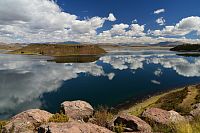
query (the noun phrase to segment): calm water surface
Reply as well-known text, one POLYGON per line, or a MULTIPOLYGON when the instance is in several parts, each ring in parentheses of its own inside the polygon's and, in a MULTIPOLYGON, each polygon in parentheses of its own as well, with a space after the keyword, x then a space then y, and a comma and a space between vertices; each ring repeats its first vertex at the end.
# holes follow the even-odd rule
POLYGON ((94 106, 101 105, 106 105, 112 107, 128 101, 136 101, 159 92, 168 90, 168 89, 189 84, 200 83, 200 57, 185 57, 176 55, 176 53, 167 51, 136 51, 134 52, 122 52, 111 53, 99 58, 94 57, 90 58, 64 60, 60 59, 56 60, 45 57, 13 55, 0 54, 0 119, 6 119, 24 110, 32 108, 40 108, 52 112, 57 112, 61 103, 66 100, 78 100, 78 99, 87 101, 94 106))

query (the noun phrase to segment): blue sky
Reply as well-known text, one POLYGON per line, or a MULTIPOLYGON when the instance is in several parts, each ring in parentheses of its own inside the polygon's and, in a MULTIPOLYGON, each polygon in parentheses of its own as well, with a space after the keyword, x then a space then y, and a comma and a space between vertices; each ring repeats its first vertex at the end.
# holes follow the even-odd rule
POLYGON ((97 43, 156 43, 164 41, 180 41, 194 43, 200 43, 200 0, 54 0, 34 0, 30 1, 24 0, 8 0, 10 1, 0 0, 0 40, 3 42, 23 42, 27 43, 32 42, 54 42, 73 41, 97 43))
MULTIPOLYGON (((100 16, 103 17, 112 12, 117 19, 118 20, 114 23, 125 23, 130 24, 134 19, 138 19, 138 23, 145 24, 146 24, 146 28, 155 29, 162 28, 162 26, 160 26, 155 23, 156 19, 160 17, 164 17, 167 25, 171 25, 175 24, 183 18, 191 16, 199 16, 200 14, 200 1, 198 0, 57 0, 58 5, 66 12, 70 13, 75 14, 81 18, 79 19, 83 19, 86 17, 100 16), (165 12, 157 15, 153 14, 153 12, 158 9, 165 9, 165 12)), ((113 23, 109 23, 103 28, 110 28, 113 23)))

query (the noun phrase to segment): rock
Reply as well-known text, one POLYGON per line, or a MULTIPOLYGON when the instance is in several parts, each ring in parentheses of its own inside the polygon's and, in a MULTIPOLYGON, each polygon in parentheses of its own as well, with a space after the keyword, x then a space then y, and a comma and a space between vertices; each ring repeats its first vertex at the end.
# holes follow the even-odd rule
POLYGON ((145 117, 143 118, 147 119, 151 121, 155 121, 153 122, 164 124, 168 124, 170 116, 170 113, 168 111, 157 108, 149 108, 151 109, 147 109, 147 110, 143 112, 142 117, 145 117))
POLYGON ((185 118, 188 122, 192 122, 194 119, 194 117, 190 115, 183 116, 185 117, 185 118))
POLYGON ((118 124, 122 124, 125 125, 126 129, 125 127, 125 131, 128 130, 126 131, 132 132, 136 131, 149 133, 150 131, 151 133, 151 126, 141 119, 135 116, 126 114, 122 114, 118 116, 114 121, 114 125, 118 124))
POLYGON ((192 107, 193 109, 198 108, 200 108, 200 103, 196 103, 198 104, 194 104, 192 107))
POLYGON ((53 115, 50 113, 42 110, 36 109, 30 109, 32 110, 28 110, 16 115, 17 116, 12 117, 8 124, 3 128, 3 133, 15 132, 26 133, 33 133, 36 128, 41 124, 45 122, 48 122, 49 118, 53 115))
POLYGON ((45 124, 41 126, 40 127, 38 131, 38 133, 49 133, 46 131, 49 131, 51 133, 113 133, 113 132, 103 127, 101 127, 91 123, 86 123, 82 122, 72 121, 73 122, 61 123, 51 123, 45 124))
POLYGON ((200 117, 200 103, 194 105, 193 104, 192 109, 190 113, 193 117, 200 117))
POLYGON ((184 116, 182 116, 178 113, 175 111, 172 110, 167 112, 171 113, 170 114, 169 123, 177 124, 182 123, 187 123, 187 121, 184 116))
POLYGON ((63 112, 65 114, 71 118, 77 120, 81 120, 85 118, 88 118, 93 115, 93 111, 94 111, 93 107, 88 103, 87 102, 78 100, 79 101, 66 101, 61 104, 61 109, 63 112))
POLYGON ((186 119, 178 113, 174 111, 168 111, 157 108, 150 108, 143 112, 142 116, 143 118, 148 120, 148 121, 164 125, 177 124, 182 122, 186 122, 186 119))

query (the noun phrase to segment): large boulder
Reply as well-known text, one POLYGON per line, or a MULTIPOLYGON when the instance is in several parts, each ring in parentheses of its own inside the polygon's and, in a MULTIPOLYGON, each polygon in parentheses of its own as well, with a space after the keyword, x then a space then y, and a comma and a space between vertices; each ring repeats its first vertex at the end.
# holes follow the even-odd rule
POLYGON ((193 104, 192 109, 190 113, 193 117, 200 117, 200 103, 194 105, 193 104))
POLYGON ((53 115, 51 113, 38 109, 32 109, 28 110, 16 115, 17 116, 12 117, 8 124, 3 128, 3 133, 8 133, 13 132, 13 133, 17 132, 24 133, 33 133, 36 129, 37 127, 46 122, 48 122, 49 118, 53 115))
POLYGON ((168 111, 157 108, 149 108, 151 109, 147 109, 147 110, 143 112, 142 117, 144 117, 146 119, 153 121, 157 123, 166 124, 168 124, 170 116, 170 113, 168 111))
POLYGON ((82 122, 72 121, 73 122, 61 123, 50 123, 42 125, 40 127, 38 131, 38 133, 113 133, 113 132, 103 127, 101 127, 91 123, 86 123, 82 122))
POLYGON ((184 122, 186 122, 186 119, 178 113, 174 111, 168 111, 157 108, 150 108, 143 112, 142 117, 148 121, 155 123, 161 124, 164 125, 178 124, 184 122))
POLYGON ((88 103, 87 102, 78 100, 79 101, 66 101, 61 104, 61 109, 63 112, 65 114, 71 118, 77 120, 81 120, 85 118, 88 118, 93 115, 93 111, 94 111, 93 107, 88 103))
POLYGON ((147 133, 151 132, 151 126, 141 119, 135 116, 126 114, 122 114, 118 116, 114 121, 114 125, 121 124, 123 124, 125 127, 125 131, 133 132, 137 131, 138 132, 143 132, 147 133))
POLYGON ((170 114, 169 123, 176 124, 183 123, 187 123, 187 122, 184 116, 182 116, 177 112, 172 110, 167 112, 171 113, 170 114))

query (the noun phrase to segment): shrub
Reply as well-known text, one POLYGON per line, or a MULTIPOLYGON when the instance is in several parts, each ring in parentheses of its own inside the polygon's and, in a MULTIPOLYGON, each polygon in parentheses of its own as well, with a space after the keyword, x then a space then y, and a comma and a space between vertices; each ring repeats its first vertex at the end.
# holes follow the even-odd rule
POLYGON ((197 86, 198 92, 198 93, 195 99, 196 101, 196 103, 200 103, 200 86, 199 85, 197 86))
POLYGON ((126 126, 125 125, 121 123, 119 124, 117 123, 114 127, 113 131, 117 133, 121 133, 125 131, 124 130, 126 126))
POLYGON ((179 112, 183 110, 178 106, 181 102, 182 104, 183 99, 187 96, 188 92, 187 88, 184 89, 176 92, 170 93, 160 98, 156 103, 157 104, 161 106, 159 107, 165 110, 174 110, 179 112))
POLYGON ((107 107, 100 106, 97 110, 96 112, 95 110, 94 117, 94 124, 96 124, 100 126, 107 127, 108 127, 109 123, 113 118, 113 114, 110 112, 109 112, 107 107))
POLYGON ((172 133, 172 128, 170 126, 158 123, 151 120, 147 118, 144 118, 144 122, 145 120, 152 128, 153 132, 169 133, 172 133))
POLYGON ((53 115, 49 120, 49 122, 55 122, 60 123, 64 123, 69 121, 69 117, 66 115, 62 113, 61 114, 57 113, 53 115))
POLYGON ((6 121, 1 121, 0 119, 0 133, 2 132, 3 125, 4 127, 6 125, 6 121))

